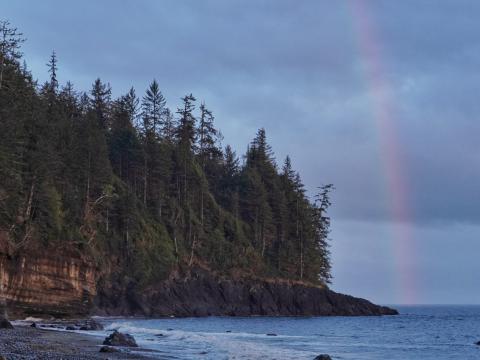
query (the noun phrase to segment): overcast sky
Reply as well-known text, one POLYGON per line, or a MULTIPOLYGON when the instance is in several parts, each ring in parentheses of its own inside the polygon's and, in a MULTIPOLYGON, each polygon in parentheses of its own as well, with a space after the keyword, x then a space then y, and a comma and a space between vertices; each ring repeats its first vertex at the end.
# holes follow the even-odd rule
POLYGON ((170 107, 176 108, 182 95, 192 92, 215 112, 217 124, 224 134, 224 144, 231 144, 241 155, 258 128, 264 127, 280 163, 288 153, 310 192, 324 183, 335 183, 332 239, 333 289, 384 303, 480 303, 479 271, 480 267, 480 213, 477 208, 480 197, 480 122, 477 118, 480 111, 480 2, 455 0, 350 1, 284 0, 59 1, 0 0, 1 16, 20 29, 28 40, 23 47, 27 63, 36 77, 43 81, 47 76, 45 65, 53 48, 59 58, 59 81, 71 80, 78 90, 88 90, 97 76, 112 84, 115 96, 124 93, 133 85, 140 95, 153 78, 157 78, 170 107))

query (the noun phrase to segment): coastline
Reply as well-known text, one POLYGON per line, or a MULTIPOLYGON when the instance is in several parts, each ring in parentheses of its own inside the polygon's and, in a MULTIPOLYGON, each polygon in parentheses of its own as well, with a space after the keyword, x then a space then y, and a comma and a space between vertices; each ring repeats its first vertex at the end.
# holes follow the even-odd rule
POLYGON ((30 359, 61 360, 132 359, 147 359, 152 358, 141 353, 152 351, 141 348, 136 348, 133 350, 126 348, 118 348, 119 352, 105 353, 100 352, 103 339, 92 335, 68 331, 49 330, 42 328, 35 328, 28 326, 17 326, 13 329, 0 329, 0 359, 4 358, 10 360, 30 359))

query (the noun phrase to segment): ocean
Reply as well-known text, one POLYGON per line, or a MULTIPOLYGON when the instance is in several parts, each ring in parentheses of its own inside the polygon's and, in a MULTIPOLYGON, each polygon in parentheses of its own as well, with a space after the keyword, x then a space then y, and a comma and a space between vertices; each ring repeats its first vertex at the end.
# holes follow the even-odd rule
POLYGON ((480 306, 392 306, 400 311, 399 316, 368 317, 247 317, 172 318, 164 319, 98 318, 107 327, 105 332, 90 332, 98 336, 104 336, 111 330, 115 329, 132 334, 141 347, 157 350, 159 359, 219 359, 311 360, 320 354, 328 354, 334 359, 387 359, 391 360, 398 359, 480 359, 480 347, 474 344, 480 340, 480 306))

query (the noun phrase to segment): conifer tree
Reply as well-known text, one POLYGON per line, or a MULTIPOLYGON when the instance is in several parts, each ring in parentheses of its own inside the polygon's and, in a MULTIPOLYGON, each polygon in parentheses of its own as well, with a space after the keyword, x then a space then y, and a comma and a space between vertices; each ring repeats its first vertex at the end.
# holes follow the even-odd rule
POLYGON ((111 102, 111 88, 109 84, 104 84, 98 77, 94 83, 92 87, 91 94, 91 106, 95 113, 99 127, 104 130, 108 130, 110 126, 109 114, 111 102))
POLYGON ((196 119, 193 113, 195 106, 194 102, 197 101, 192 94, 182 97, 183 106, 177 110, 179 118, 176 130, 176 135, 178 151, 178 164, 179 168, 178 171, 181 175, 181 180, 183 184, 183 190, 184 202, 187 203, 188 191, 188 182, 187 180, 189 167, 194 149, 196 137, 196 133, 195 129, 196 119))
POLYGON ((166 101, 164 97, 159 88, 158 82, 154 79, 147 90, 145 95, 142 101, 142 108, 143 130, 146 134, 151 132, 153 134, 158 137, 160 136, 162 125, 162 115, 164 114, 165 110, 166 101))
POLYGON ((112 99, 110 86, 97 79, 89 95, 75 91, 71 82, 59 88, 56 53, 52 53, 49 64, 50 80, 40 89, 25 66, 20 66, 20 34, 6 22, 0 22, 0 231, 8 237, 8 248, 18 253, 27 246, 46 247, 48 251, 78 252, 98 265, 118 269, 120 279, 127 279, 132 286, 143 287, 166 278, 172 271, 198 262, 221 275, 234 273, 302 280, 325 285, 331 280, 329 245, 330 218, 328 214, 332 184, 321 187, 314 203, 309 199, 299 174, 294 170, 289 156, 285 160, 279 170, 264 129, 259 130, 249 145, 242 164, 231 147, 220 148, 220 136, 211 111, 203 104, 196 113, 194 95, 185 96, 175 118, 168 108, 155 80, 150 85, 140 103, 133 88, 125 95, 112 99))
POLYGON ((47 64, 50 75, 49 89, 52 93, 56 93, 58 88, 57 71, 58 70, 57 63, 57 59, 55 51, 53 49, 50 59, 49 63, 47 64))
POLYGON ((164 115, 164 119, 163 123, 162 132, 163 137, 168 143, 172 144, 174 141, 175 135, 176 123, 173 115, 169 108, 165 108, 164 115))
POLYGON ((4 83, 4 73, 7 66, 15 64, 21 57, 20 46, 25 40, 22 33, 19 32, 17 28, 11 27, 11 25, 8 21, 0 20, 0 88, 1 90, 4 83))

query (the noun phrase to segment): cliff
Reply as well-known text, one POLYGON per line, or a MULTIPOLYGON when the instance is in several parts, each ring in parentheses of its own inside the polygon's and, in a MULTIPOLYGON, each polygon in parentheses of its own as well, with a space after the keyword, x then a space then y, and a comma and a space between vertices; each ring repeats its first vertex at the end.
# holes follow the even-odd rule
MULTIPOLYGON (((219 129, 215 128, 213 112, 202 103, 197 111, 196 98, 191 94, 182 98, 175 116, 168 116, 168 131, 155 125, 162 111, 168 110, 157 82, 153 81, 142 99, 142 114, 136 111, 140 100, 133 89, 126 95, 112 100, 109 85, 96 78, 88 99, 68 86, 58 90, 56 80, 40 88, 18 61, 19 54, 10 55, 2 70, 5 87, 0 89, 0 277, 1 293, 16 314, 86 315, 92 313, 135 315, 377 315, 393 312, 362 300, 342 295, 312 284, 327 284, 331 277, 329 247, 331 184, 323 185, 311 200, 288 155, 283 164, 277 163, 264 128, 260 128, 240 158, 229 146, 223 149, 219 129), (271 281, 261 277, 278 276, 271 281)), ((51 70, 54 75, 55 61, 52 57, 51 70)))
POLYGON ((199 267, 195 268, 184 273, 176 273, 168 280, 146 289, 141 292, 130 291, 131 287, 120 288, 113 286, 100 289, 96 300, 97 312, 106 315, 129 315, 154 316, 249 316, 253 315, 266 316, 331 316, 396 315, 397 311, 389 308, 376 305, 366 300, 337 293, 327 288, 283 280, 268 280, 245 278, 228 279, 216 276, 207 270, 199 267))
POLYGON ((0 251, 0 276, 11 317, 23 317, 28 315, 83 316, 91 314, 113 315, 168 316, 207 316, 214 315, 237 316, 262 315, 272 316, 279 315, 295 316, 324 315, 344 315, 348 316, 369 315, 385 315, 396 314, 395 310, 375 305, 366 300, 336 293, 326 288, 288 281, 241 278, 229 279, 217 276, 206 269, 198 267, 182 273, 176 272, 167 280, 157 283, 139 291, 134 283, 129 283, 113 274, 101 277, 97 271, 88 261, 78 258, 57 256, 46 253, 32 255, 12 256, 0 251))
POLYGON ((3 287, 3 295, 7 301, 9 312, 11 317, 40 314, 47 314, 59 317, 83 315, 89 313, 92 306, 92 301, 96 293, 96 283, 94 270, 79 259, 65 258, 58 256, 20 256, 10 257, 4 254, 0 255, 0 277, 3 287))

